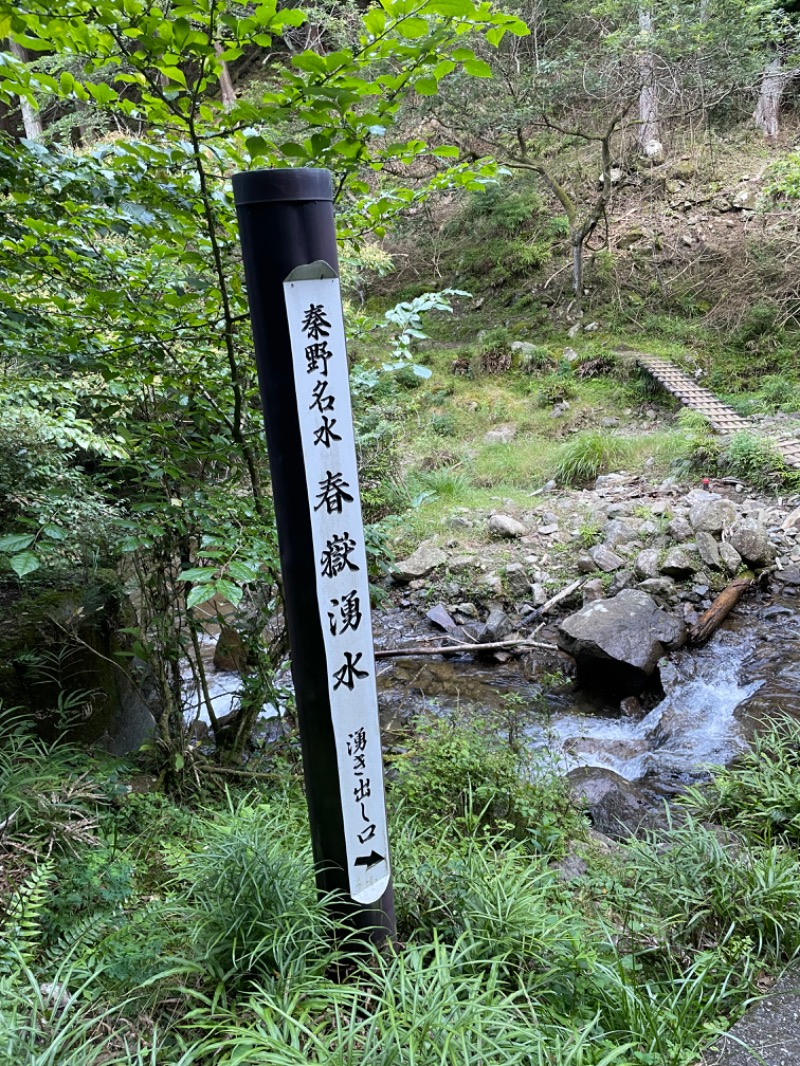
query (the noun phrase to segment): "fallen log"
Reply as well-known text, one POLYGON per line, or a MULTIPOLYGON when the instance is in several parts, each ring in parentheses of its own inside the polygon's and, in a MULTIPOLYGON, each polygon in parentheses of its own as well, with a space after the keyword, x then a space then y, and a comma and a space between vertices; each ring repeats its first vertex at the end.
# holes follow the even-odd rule
POLYGON ((733 608, 738 602, 746 590, 752 586, 754 578, 750 576, 736 579, 727 586, 715 599, 710 606, 701 616, 689 632, 689 644, 694 645, 704 644, 722 623, 733 608))
POLYGON ((406 656, 412 656, 471 653, 478 654, 488 651, 533 647, 549 650, 558 650, 557 645, 521 638, 487 643, 476 643, 441 645, 430 647, 413 647, 397 649, 386 649, 376 650, 374 654, 375 659, 385 659, 406 656))

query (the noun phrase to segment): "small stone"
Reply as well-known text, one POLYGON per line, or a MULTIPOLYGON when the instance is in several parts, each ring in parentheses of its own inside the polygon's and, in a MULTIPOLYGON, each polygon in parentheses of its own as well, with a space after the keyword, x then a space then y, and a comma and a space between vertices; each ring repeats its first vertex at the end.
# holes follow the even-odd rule
POLYGON ((682 550, 676 547, 669 550, 659 568, 660 573, 664 575, 679 578, 688 576, 696 571, 696 566, 682 550))
POLYGON ((598 331, 600 327, 599 323, 595 322, 591 322, 583 328, 585 333, 590 333, 598 331))
POLYGON ((514 539, 526 535, 528 531, 523 524, 509 515, 501 513, 498 513, 491 516, 488 523, 489 532, 495 536, 506 539, 514 539))
POLYGON ((664 597, 671 597, 675 590, 675 584, 670 578, 664 577, 659 578, 649 578, 639 583, 638 588, 652 596, 664 597))
POLYGON ((530 583, 526 569, 522 564, 516 563, 509 563, 505 569, 505 578, 510 592, 515 596, 528 596, 530 591, 530 583))
POLYGON ((634 565, 636 575, 641 578, 657 578, 659 573, 659 552, 655 549, 646 549, 637 555, 634 565))
POLYGON ((604 533, 604 542, 607 547, 612 550, 623 544, 636 540, 639 534, 638 526, 620 519, 614 519, 607 524, 604 533))
POLYGON ((635 582, 635 574, 630 570, 621 570, 615 574, 608 593, 611 597, 615 596, 620 592, 633 586, 635 582))
POLYGON ((574 362, 578 361, 580 357, 578 352, 574 348, 570 347, 564 347, 562 355, 564 359, 569 362, 574 362))
POLYGON ((482 630, 478 637, 479 643, 492 643, 504 640, 513 630, 513 626, 507 614, 500 608, 492 609, 482 630))
POLYGON ((462 515, 455 515, 447 518, 445 525, 451 529, 469 529, 473 526, 471 520, 462 515))
POLYGON ((579 572, 587 574, 592 573, 598 568, 590 555, 584 553, 579 555, 576 561, 576 567, 579 572))
POLYGON ((456 629, 456 623, 447 610, 442 604, 438 604, 426 613, 426 617, 431 624, 445 631, 451 631, 456 629))
POLYGON ((531 586, 531 596, 534 607, 540 607, 548 600, 548 594, 544 585, 537 582, 531 586))
POLYGON ((619 419, 614 417, 606 417, 601 420, 601 425, 605 428, 613 428, 619 426, 619 419))
POLYGON ((603 545, 598 545, 589 550, 589 555, 595 564, 595 568, 608 572, 613 572, 623 568, 624 564, 624 560, 603 545))
POLYGON ((414 553, 405 560, 395 564, 392 570, 392 578, 399 583, 406 583, 427 576, 431 571, 447 562, 447 555, 443 550, 430 541, 425 541, 420 544, 414 553))
POLYGON ((667 532, 674 541, 685 542, 691 538, 693 531, 689 521, 681 516, 677 516, 671 520, 667 527, 667 532))
POLYGON ((582 587, 583 605, 605 598, 605 591, 603 585, 602 579, 598 578, 594 578, 586 582, 582 587))
POLYGON ((742 558, 736 550, 730 543, 723 541, 719 546, 719 554, 722 565, 729 575, 733 575, 737 573, 742 564, 742 558))
POLYGON ((472 603, 468 601, 464 601, 454 605, 453 610, 470 619, 477 619, 479 615, 477 607, 472 603))
POLYGON ((715 570, 721 569, 722 565, 718 545, 711 533, 700 530, 695 533, 695 541, 700 557, 705 564, 715 570))

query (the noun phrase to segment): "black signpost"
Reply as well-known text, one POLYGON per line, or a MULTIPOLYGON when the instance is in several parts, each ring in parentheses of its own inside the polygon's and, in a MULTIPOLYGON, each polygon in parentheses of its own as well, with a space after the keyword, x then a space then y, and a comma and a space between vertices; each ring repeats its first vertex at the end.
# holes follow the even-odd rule
POLYGON ((336 893, 336 913, 374 943, 382 943, 395 932, 366 567, 338 278, 331 172, 306 168, 239 173, 233 179, 269 455, 317 884, 320 893, 336 893))

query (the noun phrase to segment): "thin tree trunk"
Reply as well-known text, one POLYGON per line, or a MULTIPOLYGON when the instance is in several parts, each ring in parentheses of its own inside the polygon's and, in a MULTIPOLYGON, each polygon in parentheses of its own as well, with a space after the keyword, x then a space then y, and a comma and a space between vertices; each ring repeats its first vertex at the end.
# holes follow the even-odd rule
MULTIPOLYGON (((231 110, 236 104, 236 94, 227 64, 224 60, 220 60, 220 67, 219 80, 221 100, 224 108, 227 111, 231 110)), ((214 46, 218 58, 224 51, 222 43, 216 42, 214 46)))
POLYGON ((655 162, 663 161, 663 150, 659 127, 659 106, 654 54, 649 45, 653 27, 651 10, 643 6, 639 10, 639 23, 640 33, 646 43, 639 60, 640 81, 639 102, 639 126, 637 139, 641 153, 655 162))
MULTIPOLYGON (((38 112, 29 101, 23 97, 20 101, 20 107, 25 135, 28 140, 37 141, 41 140, 43 133, 43 128, 38 112)), ((24 63, 28 62, 27 50, 9 37, 10 52, 19 60, 24 63)))
POLYGON ((777 137, 779 130, 779 116, 782 97, 785 90, 788 78, 782 67, 780 55, 776 53, 767 65, 763 73, 758 101, 753 117, 756 128, 762 130, 768 139, 773 140, 777 137))

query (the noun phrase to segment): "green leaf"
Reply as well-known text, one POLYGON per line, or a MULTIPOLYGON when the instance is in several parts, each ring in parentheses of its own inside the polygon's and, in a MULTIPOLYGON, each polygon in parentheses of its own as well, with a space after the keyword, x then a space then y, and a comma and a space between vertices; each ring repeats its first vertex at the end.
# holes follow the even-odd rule
POLYGON ((241 582, 250 582, 255 581, 258 577, 258 571, 255 567, 240 560, 234 560, 229 563, 228 569, 233 578, 241 582))
POLYGON ((201 567, 197 568, 191 568, 184 571, 178 575, 178 580, 196 583, 206 583, 214 578, 217 571, 215 567, 201 567))
POLYGON ((434 149, 432 155, 442 158, 457 158, 459 155, 459 149, 455 146, 441 146, 434 149))
POLYGON ((237 585, 230 581, 223 579, 216 582, 216 591, 227 599, 233 606, 237 606, 243 597, 243 590, 237 585))
POLYGON ((401 20, 397 25, 397 29, 401 36, 411 39, 417 39, 423 37, 428 33, 429 29, 428 23, 424 18, 418 17, 409 17, 401 20))
POLYGON ((474 77, 485 78, 492 78, 492 70, 488 63, 479 59, 464 61, 463 68, 466 73, 474 77))
POLYGON ((14 556, 10 560, 10 566, 21 578, 38 569, 40 565, 38 558, 31 552, 24 552, 14 556))
POLYGON ((418 79, 414 84, 414 88, 417 93, 424 96, 429 96, 436 95, 438 91, 438 83, 435 78, 429 76, 418 79))
POLYGON ((30 546, 35 541, 35 536, 31 534, 9 534, 11 535, 0 536, 0 551, 7 552, 19 552, 30 546))
POLYGON ((192 588, 186 600, 187 609, 191 609, 204 603, 213 598, 217 590, 213 583, 208 585, 198 585, 192 588))

